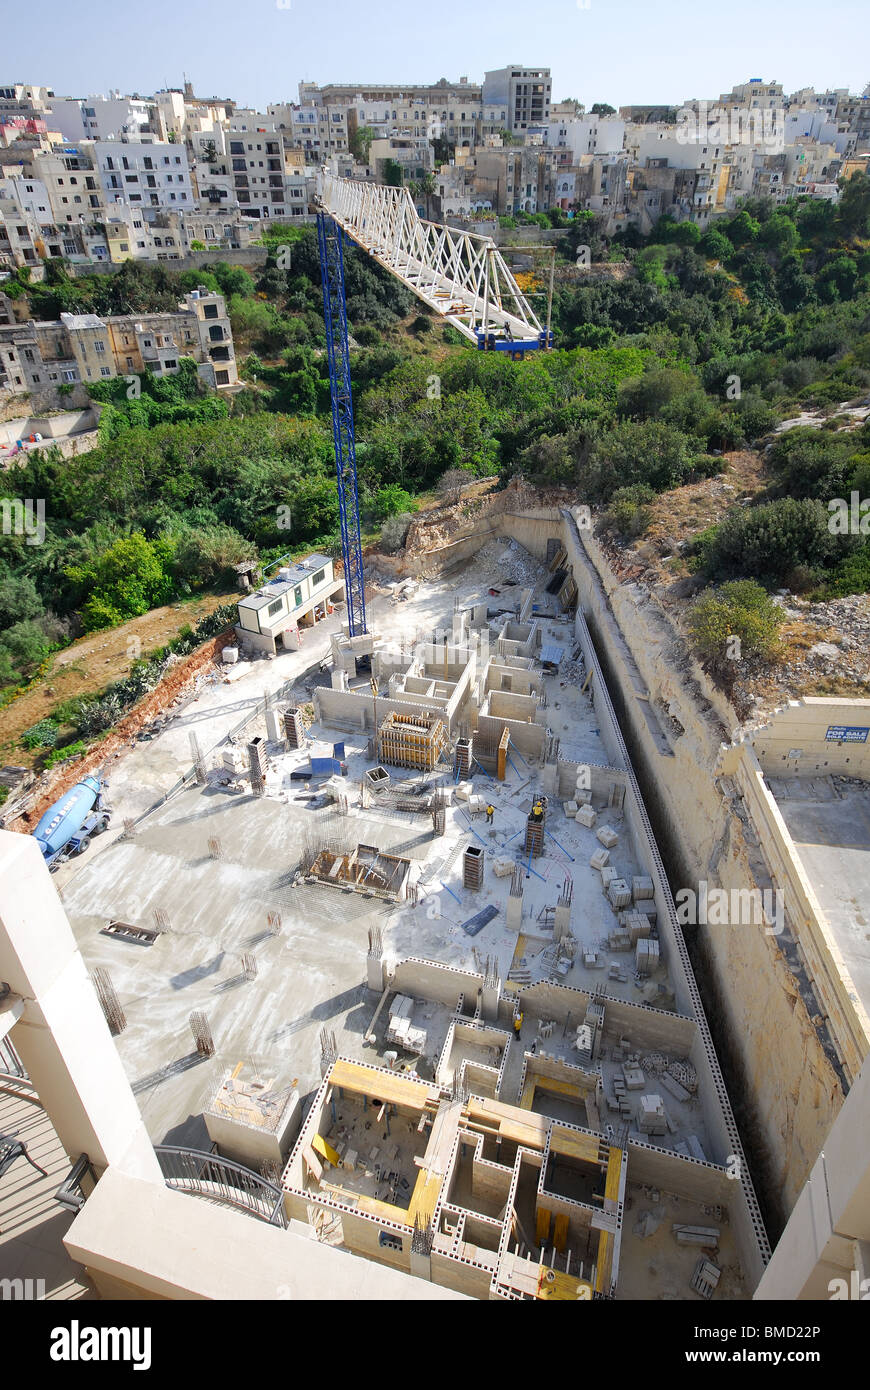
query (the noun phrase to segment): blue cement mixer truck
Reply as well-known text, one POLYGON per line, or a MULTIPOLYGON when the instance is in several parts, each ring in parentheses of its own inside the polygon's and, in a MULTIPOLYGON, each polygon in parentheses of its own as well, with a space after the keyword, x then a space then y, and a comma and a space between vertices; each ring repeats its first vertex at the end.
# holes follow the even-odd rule
POLYGON ((71 857, 84 853, 94 836, 107 830, 112 813, 103 801, 104 782, 98 776, 88 775, 62 796, 46 811, 33 832, 33 836, 39 843, 45 860, 51 872, 71 857))

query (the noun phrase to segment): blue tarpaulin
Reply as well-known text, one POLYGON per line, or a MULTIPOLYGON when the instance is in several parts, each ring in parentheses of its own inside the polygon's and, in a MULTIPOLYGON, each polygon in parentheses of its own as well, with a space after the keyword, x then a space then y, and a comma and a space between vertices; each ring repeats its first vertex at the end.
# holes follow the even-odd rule
POLYGON ((498 911, 497 907, 490 905, 462 924, 463 930, 470 936, 474 936, 489 922, 498 915, 498 911))

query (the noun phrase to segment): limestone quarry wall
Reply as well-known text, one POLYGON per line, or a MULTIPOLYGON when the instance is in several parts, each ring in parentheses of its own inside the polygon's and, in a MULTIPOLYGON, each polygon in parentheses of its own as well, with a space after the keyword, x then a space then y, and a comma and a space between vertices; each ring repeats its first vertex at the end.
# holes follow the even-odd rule
MULTIPOLYGON (((728 800, 712 775, 723 742, 729 742, 733 711, 687 659, 663 609, 635 587, 620 583, 592 536, 566 517, 566 543, 582 607, 591 628, 617 711, 670 869, 672 886, 697 888, 700 882, 729 890, 771 886, 773 878, 764 847, 744 808, 728 800)), ((791 1210, 841 1105, 844 1094, 776 938, 759 925, 711 925, 684 928, 705 977, 706 1008, 716 1046, 727 1055, 731 1082, 729 1090, 774 1235, 791 1210)))

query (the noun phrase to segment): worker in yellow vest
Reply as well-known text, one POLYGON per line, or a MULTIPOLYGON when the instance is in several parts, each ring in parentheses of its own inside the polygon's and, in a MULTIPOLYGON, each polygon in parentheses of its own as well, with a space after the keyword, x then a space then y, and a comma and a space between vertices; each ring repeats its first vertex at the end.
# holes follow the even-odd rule
POLYGON ((486 808, 486 815, 488 824, 493 824, 493 820, 495 808, 492 804, 488 804, 486 808))
POLYGON ((521 1034, 521 1030, 523 1019, 523 1013, 519 1012, 515 1017, 513 1023, 516 1038, 519 1038, 521 1034))

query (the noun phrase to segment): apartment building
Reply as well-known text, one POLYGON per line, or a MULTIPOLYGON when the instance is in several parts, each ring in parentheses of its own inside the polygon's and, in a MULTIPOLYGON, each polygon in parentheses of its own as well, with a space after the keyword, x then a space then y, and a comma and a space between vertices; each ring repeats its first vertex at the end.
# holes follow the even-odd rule
POLYGON ((384 181, 385 166, 391 162, 401 167, 404 181, 421 179, 433 169, 432 147, 426 138, 402 135, 374 140, 371 145, 369 153, 369 166, 379 181, 384 181))
POLYGON ((227 140, 230 169, 233 179, 235 199, 241 212, 255 218, 284 220, 310 217, 309 199, 314 190, 306 173, 290 155, 289 147, 274 120, 268 120, 259 113, 251 111, 237 111, 231 120, 227 140))
POLYGON ((94 160, 103 187, 106 205, 124 203, 143 208, 178 209, 191 210, 195 205, 186 148, 179 144, 165 144, 152 141, 125 141, 96 141, 93 145, 94 160))
POLYGON ((92 95, 81 99, 70 97, 53 98, 47 105, 46 119, 51 129, 59 130, 66 140, 76 141, 86 138, 96 141, 117 140, 127 137, 135 138, 148 133, 157 134, 157 125, 153 117, 154 103, 140 98, 126 96, 117 91, 106 96, 92 95))
POLYGON ((483 104, 505 106, 507 111, 508 130, 512 133, 525 132, 529 127, 543 125, 550 120, 551 92, 552 88, 550 68, 525 68, 518 65, 511 66, 485 73, 482 94, 483 104))
POLYGON ((544 127, 544 142, 548 147, 567 151, 575 163, 582 154, 616 154, 624 148, 625 122, 619 119, 609 119, 596 116, 581 116, 548 120, 544 127))
POLYGON ((475 153, 473 184, 478 196, 488 201, 494 210, 503 215, 518 211, 532 213, 549 210, 553 203, 557 157, 553 151, 540 147, 483 148, 475 153))
POLYGON ((159 376, 176 374, 181 356, 195 359, 200 377, 216 390, 236 384, 237 376, 231 328, 223 297, 201 288, 186 295, 177 312, 104 317, 88 314, 63 314, 57 322, 32 322, 0 326, 0 397, 49 392, 58 386, 84 384, 149 370, 159 376))
POLYGON ((43 223, 52 222, 59 227, 75 227, 102 217, 105 207, 105 197, 99 174, 94 165, 93 148, 86 144, 52 143, 51 138, 43 138, 36 144, 17 141, 6 150, 0 150, 0 170, 9 177, 13 171, 21 176, 21 196, 24 203, 32 203, 43 210, 38 214, 43 223))

